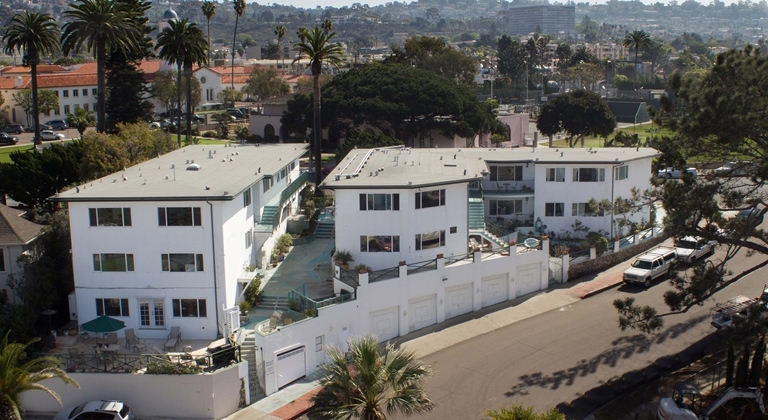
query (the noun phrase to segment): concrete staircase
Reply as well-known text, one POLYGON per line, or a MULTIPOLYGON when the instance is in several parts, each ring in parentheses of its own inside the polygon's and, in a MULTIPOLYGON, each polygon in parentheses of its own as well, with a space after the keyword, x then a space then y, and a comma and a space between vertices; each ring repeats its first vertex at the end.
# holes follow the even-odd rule
POLYGON ((468 207, 469 215, 468 226, 470 230, 476 229, 483 230, 485 225, 484 214, 484 204, 482 199, 476 198, 470 198, 469 201, 469 209, 468 207))
POLYGON ((279 309, 288 308, 289 304, 289 298, 286 296, 272 296, 262 295, 261 297, 262 299, 258 306, 262 308, 275 309, 279 309))
POLYGON ((335 234, 335 222, 332 220, 322 220, 319 221, 315 231, 315 238, 334 238, 335 234))
POLYGON ((249 391, 250 403, 252 404, 266 396, 264 391, 260 384, 258 376, 258 370, 255 347, 255 332, 252 330, 248 330, 241 347, 241 359, 248 362, 249 391))
POLYGON ((279 210, 280 209, 276 206, 265 206, 262 212, 261 218, 260 220, 260 224, 267 224, 271 225, 274 216, 279 210))

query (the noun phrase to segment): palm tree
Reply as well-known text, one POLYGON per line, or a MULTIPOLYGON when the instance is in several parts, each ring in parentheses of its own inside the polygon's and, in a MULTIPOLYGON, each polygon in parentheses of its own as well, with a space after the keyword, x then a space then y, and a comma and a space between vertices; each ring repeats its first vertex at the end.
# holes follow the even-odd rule
POLYGON ((21 419, 21 414, 24 410, 19 397, 23 392, 35 390, 42 391, 50 395, 61 405, 61 400, 58 394, 40 383, 46 379, 59 378, 65 383, 79 388, 79 385, 62 370, 58 367, 59 363, 57 359, 52 357, 43 357, 27 360, 26 348, 40 339, 34 339, 26 344, 16 343, 8 343, 8 332, 0 344, 0 418, 12 420, 21 419))
POLYGON ((622 46, 629 48, 633 48, 635 53, 635 59, 634 63, 635 65, 633 85, 633 89, 636 87, 637 73, 638 55, 640 50, 650 46, 651 42, 651 38, 645 31, 641 30, 636 30, 628 34, 627 34, 622 42, 622 46))
POLYGON ((280 47, 280 43, 282 39, 283 38, 284 38, 287 32, 286 28, 282 25, 278 25, 275 30, 274 34, 278 37, 278 59, 283 56, 282 55, 282 51, 280 47))
POLYGON ((71 127, 75 127, 78 131, 82 140, 84 133, 88 126, 92 126, 95 125, 96 121, 95 115, 90 111, 86 110, 82 107, 76 106, 73 113, 66 114, 66 120, 67 124, 71 127))
MULTIPOLYGON (((235 48, 236 42, 237 30, 239 19, 244 13, 246 8, 245 0, 233 0, 234 8, 236 15, 236 19, 234 31, 233 42, 232 54, 231 71, 231 88, 234 89, 234 61, 236 52, 235 48)), ((231 106, 234 107, 234 101, 231 106)))
POLYGON ((210 40, 210 22, 212 18, 216 12, 216 3, 209 0, 205 0, 202 5, 202 11, 205 16, 207 20, 207 30, 208 52, 208 61, 210 64, 211 60, 210 51, 211 51, 210 40))
POLYGON ((431 369, 418 361, 413 354, 402 349, 396 349, 390 343, 380 352, 376 336, 368 335, 360 338, 350 340, 349 349, 352 360, 348 360, 344 352, 334 347, 326 349, 331 359, 330 363, 322 366, 323 377, 319 381, 323 388, 311 399, 310 415, 317 415, 322 418, 345 419, 381 420, 396 413, 404 415, 423 414, 432 410, 435 405, 423 389, 423 383, 427 377, 431 375, 431 369))
POLYGON ((50 54, 59 50, 59 28, 52 16, 46 13, 34 13, 24 12, 24 14, 15 14, 5 28, 5 32, 2 39, 5 44, 4 52, 9 55, 17 51, 26 53, 26 61, 30 66, 32 89, 32 110, 34 125, 34 145, 41 144, 40 132, 37 68, 41 54, 50 54))
MULTIPOLYGON (((313 76, 313 129, 314 145, 316 186, 320 186, 321 178, 321 144, 322 138, 320 114, 321 110, 320 85, 319 80, 322 70, 323 64, 328 64, 337 67, 341 64, 343 51, 340 43, 330 43, 336 32, 328 32, 316 26, 311 31, 301 27, 298 32, 300 42, 294 45, 297 55, 293 61, 295 63, 302 59, 309 59, 311 71, 313 76)), ((320 193, 320 189, 316 188, 316 192, 320 193)))
POLYGON ((107 54, 111 49, 127 52, 137 49, 143 40, 142 28, 136 24, 130 7, 125 3, 115 0, 80 0, 70 5, 70 9, 63 12, 64 17, 70 19, 63 27, 63 32, 61 36, 62 50, 65 55, 73 51, 78 51, 83 47, 92 52, 97 60, 97 130, 103 132, 106 126, 105 109, 105 73, 107 54))
MULTIPOLYGON (((181 72, 183 66, 187 84, 187 99, 186 103, 187 127, 187 137, 191 136, 191 120, 192 110, 191 85, 192 67, 196 64, 204 65, 207 61, 207 43, 203 33, 196 24, 186 19, 169 20, 169 25, 159 34, 157 40, 158 56, 171 64, 177 64, 177 85, 178 109, 181 110, 181 72)), ((177 138, 178 146, 181 147, 181 115, 180 111, 177 115, 177 138)))

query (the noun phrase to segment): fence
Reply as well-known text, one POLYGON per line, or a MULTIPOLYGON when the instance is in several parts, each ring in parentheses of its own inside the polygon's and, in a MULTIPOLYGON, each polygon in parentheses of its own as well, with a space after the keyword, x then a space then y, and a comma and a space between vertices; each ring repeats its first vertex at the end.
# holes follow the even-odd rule
POLYGON ((288 295, 290 305, 294 306, 292 309, 302 312, 307 315, 312 313, 307 310, 314 310, 314 314, 311 315, 312 317, 317 316, 317 309, 345 302, 356 300, 356 291, 349 293, 341 293, 340 295, 318 301, 315 300, 306 296, 306 285, 302 283, 302 285, 293 290, 290 291, 288 295))

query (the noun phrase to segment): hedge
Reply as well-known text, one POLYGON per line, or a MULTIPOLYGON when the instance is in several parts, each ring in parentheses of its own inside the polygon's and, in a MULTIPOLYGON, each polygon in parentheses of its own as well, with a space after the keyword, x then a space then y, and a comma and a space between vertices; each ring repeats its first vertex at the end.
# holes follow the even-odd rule
POLYGON ((657 246, 667 239, 668 235, 665 234, 660 236, 649 239, 641 243, 624 249, 617 252, 608 254, 594 259, 569 266, 568 273, 568 277, 569 281, 574 280, 587 275, 603 271, 629 259, 649 249, 657 246))

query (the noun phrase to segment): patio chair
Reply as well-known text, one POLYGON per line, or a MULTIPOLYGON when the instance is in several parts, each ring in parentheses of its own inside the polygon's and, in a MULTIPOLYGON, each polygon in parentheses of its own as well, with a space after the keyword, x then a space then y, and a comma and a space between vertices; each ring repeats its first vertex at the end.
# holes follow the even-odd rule
POLYGON ((125 342, 126 340, 125 347, 128 348, 133 348, 134 352, 141 350, 146 350, 146 344, 141 344, 140 339, 136 336, 133 328, 125 329, 125 342))
POLYGON ((181 342, 181 332, 179 326, 172 326, 164 347, 166 349, 171 349, 176 350, 176 348, 181 342))
POLYGON ((285 317, 283 321, 283 323, 285 326, 289 325, 293 323, 293 319, 290 317, 285 317))
POLYGON ((106 344, 109 345, 114 344, 118 344, 118 337, 117 333, 113 332, 114 333, 107 333, 106 338, 106 344))
POLYGON ((274 316, 271 316, 270 319, 269 323, 269 327, 270 331, 275 329, 277 326, 278 321, 278 317, 274 316))

